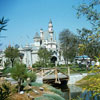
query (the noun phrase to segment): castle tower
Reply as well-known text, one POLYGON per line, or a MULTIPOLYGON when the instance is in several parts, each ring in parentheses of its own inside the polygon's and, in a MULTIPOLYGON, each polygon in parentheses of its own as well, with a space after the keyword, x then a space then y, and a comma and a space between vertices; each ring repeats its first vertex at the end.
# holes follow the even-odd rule
POLYGON ((40 45, 40 37, 37 31, 36 33, 33 39, 34 39, 34 45, 37 47, 41 46, 40 45))
POLYGON ((40 37, 42 41, 44 37, 43 30, 43 29, 40 29, 40 37))
POLYGON ((43 29, 40 29, 40 45, 44 44, 43 43, 44 37, 43 29))
POLYGON ((51 20, 49 21, 48 30, 50 35, 50 39, 52 42, 53 38, 53 31, 54 33, 53 28, 52 21, 51 20))

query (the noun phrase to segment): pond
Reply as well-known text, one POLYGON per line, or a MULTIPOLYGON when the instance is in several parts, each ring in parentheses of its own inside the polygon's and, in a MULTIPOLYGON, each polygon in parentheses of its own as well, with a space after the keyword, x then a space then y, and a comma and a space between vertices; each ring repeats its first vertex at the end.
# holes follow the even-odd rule
POLYGON ((80 87, 73 85, 69 85, 67 86, 61 86, 59 87, 63 93, 64 95, 65 100, 100 100, 100 96, 98 95, 97 95, 93 97, 93 92, 91 91, 88 92, 86 91, 83 92, 81 87, 80 87))

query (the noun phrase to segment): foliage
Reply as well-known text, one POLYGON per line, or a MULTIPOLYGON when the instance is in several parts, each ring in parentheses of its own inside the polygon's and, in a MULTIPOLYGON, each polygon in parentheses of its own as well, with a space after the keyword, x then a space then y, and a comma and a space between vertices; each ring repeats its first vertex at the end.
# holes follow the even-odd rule
POLYGON ((72 33, 69 29, 66 29, 62 31, 59 36, 60 43, 63 56, 66 64, 68 64, 68 60, 73 61, 73 59, 76 55, 77 49, 78 44, 77 46, 78 39, 76 35, 72 33))
POLYGON ((3 16, 1 20, 0 18, 0 33, 2 30, 6 30, 5 27, 7 26, 8 20, 9 19, 5 19, 3 16))
POLYGON ((52 52, 47 50, 46 48, 40 48, 38 52, 39 59, 40 63, 42 66, 40 67, 47 67, 50 63, 50 61, 52 56, 52 52))
POLYGON ((50 97, 40 96, 42 97, 38 97, 33 100, 56 100, 50 97))
POLYGON ((9 46, 10 47, 6 48, 5 53, 5 57, 9 58, 12 63, 12 68, 15 60, 15 58, 19 57, 19 50, 16 48, 9 46))
POLYGON ((100 6, 100 1, 98 0, 87 0, 85 3, 85 0, 84 1, 84 2, 79 5, 76 9, 77 11, 77 15, 79 19, 81 15, 85 16, 86 18, 90 23, 91 25, 92 23, 92 29, 90 30, 84 28, 81 30, 79 30, 79 33, 81 33, 80 36, 82 36, 82 40, 80 45, 81 45, 79 49, 81 49, 80 51, 81 53, 79 54, 83 54, 84 53, 93 58, 95 57, 93 56, 95 56, 99 57, 100 53, 100 44, 99 46, 100 42, 100 13, 98 9, 99 4, 100 6), (85 41, 85 45, 84 43, 85 41))
POLYGON ((5 63, 4 61, 4 66, 6 67, 10 67, 10 65, 11 63, 9 59, 7 59, 5 63))
POLYGON ((12 67, 11 74, 12 78, 16 80, 17 82, 18 80, 18 90, 19 92, 22 84, 22 80, 23 82, 27 77, 27 70, 25 65, 24 64, 16 63, 13 68, 12 67))
POLYGON ((41 83, 33 82, 29 83, 31 84, 31 86, 41 87, 43 84, 41 83))
POLYGON ((5 67, 2 71, 3 76, 4 75, 8 75, 6 74, 11 73, 11 69, 13 69, 9 67, 5 67))
POLYGON ((78 82, 79 83, 83 81, 85 81, 85 84, 84 82, 85 85, 82 85, 83 89, 84 90, 93 91, 93 96, 99 94, 100 94, 100 65, 94 65, 96 66, 91 66, 91 71, 88 73, 90 74, 78 82))
POLYGON ((36 80, 36 73, 34 72, 28 72, 27 75, 28 73, 28 78, 30 78, 30 82, 35 82, 36 80))
POLYGON ((56 94, 43 94, 43 96, 35 98, 35 100, 66 100, 64 98, 56 94))
MULTIPOLYGON (((0 33, 2 30, 6 31, 7 29, 4 28, 6 27, 9 20, 4 18, 3 16, 1 20, 0 18, 0 33)), ((1 34, 0 34, 0 38, 5 38, 5 36, 1 36, 1 34)), ((1 43, 0 43, 1 46, 3 44, 1 43)))
POLYGON ((51 86, 49 86, 47 87, 49 91, 53 92, 61 96, 63 96, 63 92, 62 94, 61 90, 59 90, 51 86))
POLYGON ((10 89, 9 85, 8 87, 4 82, 4 85, 3 83, 1 87, 0 85, 0 100, 6 100, 9 96, 11 92, 10 89))
POLYGON ((41 67, 41 63, 39 62, 35 62, 37 63, 32 64, 32 68, 34 68, 41 67))
MULTIPOLYGON (((100 11, 99 11, 97 6, 99 6, 100 4, 100 0, 89 0, 85 2, 84 2, 80 5, 79 5, 77 9, 77 14, 79 18, 81 15, 85 16, 88 21, 92 24, 92 28, 91 31, 86 30, 86 29, 79 32, 83 33, 81 35, 83 34, 83 37, 86 37, 86 41, 84 38, 85 42, 85 46, 83 42, 82 41, 82 46, 83 44, 84 48, 89 48, 86 50, 86 49, 82 51, 86 51, 86 53, 88 53, 89 56, 93 58, 95 56, 99 57, 100 55, 100 49, 99 51, 100 47, 100 11)), ((87 78, 85 83, 87 83, 87 85, 82 86, 89 91, 94 91, 94 95, 99 94, 100 94, 100 87, 99 89, 100 85, 100 66, 93 66, 91 67, 92 69, 90 73, 94 74, 93 73, 95 74, 91 76, 89 76, 88 80, 87 78)))
POLYGON ((81 15, 85 16, 86 17, 89 22, 90 20, 90 22, 96 30, 98 26, 99 28, 100 26, 100 13, 97 6, 99 6, 100 5, 100 1, 98 0, 89 0, 85 2, 84 2, 81 4, 76 8, 77 12, 77 15, 79 19, 81 15))
POLYGON ((100 53, 100 49, 99 51, 100 47, 99 43, 100 44, 99 38, 100 40, 100 37, 97 37, 96 34, 94 34, 92 30, 89 30, 85 28, 82 28, 82 30, 78 30, 79 38, 80 42, 79 40, 79 54, 82 55, 86 54, 87 55, 92 58, 94 58, 94 56, 97 56, 98 57, 100 53))
POLYGON ((44 94, 43 96, 47 97, 52 98, 55 100, 66 100, 64 98, 56 94, 44 94))

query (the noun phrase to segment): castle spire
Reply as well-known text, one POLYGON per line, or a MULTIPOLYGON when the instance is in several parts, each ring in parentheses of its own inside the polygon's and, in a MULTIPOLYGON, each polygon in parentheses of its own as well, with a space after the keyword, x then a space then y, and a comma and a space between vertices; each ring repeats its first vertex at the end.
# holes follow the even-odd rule
POLYGON ((53 40, 53 31, 54 33, 53 28, 52 20, 50 19, 48 27, 48 31, 50 35, 51 41, 53 40))

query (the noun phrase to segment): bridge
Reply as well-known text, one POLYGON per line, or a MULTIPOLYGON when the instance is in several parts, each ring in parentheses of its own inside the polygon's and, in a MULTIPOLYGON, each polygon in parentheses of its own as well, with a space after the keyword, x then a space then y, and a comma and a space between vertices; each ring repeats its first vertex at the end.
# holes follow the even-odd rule
MULTIPOLYGON (((36 72, 37 74, 37 78, 39 79, 36 79, 44 83, 51 84, 67 84, 67 83, 69 79, 69 72, 70 74, 69 69, 68 67, 68 74, 67 75, 62 72, 61 72, 58 70, 62 68, 57 67, 49 68, 38 68, 40 69, 32 68, 30 67, 29 69, 36 72)), ((65 68, 67 68, 66 66, 65 68)))

